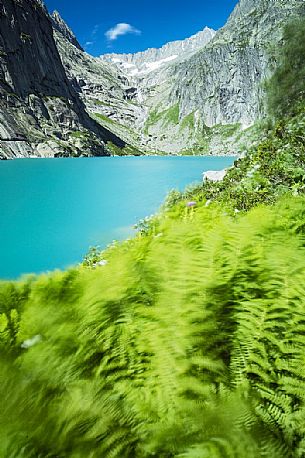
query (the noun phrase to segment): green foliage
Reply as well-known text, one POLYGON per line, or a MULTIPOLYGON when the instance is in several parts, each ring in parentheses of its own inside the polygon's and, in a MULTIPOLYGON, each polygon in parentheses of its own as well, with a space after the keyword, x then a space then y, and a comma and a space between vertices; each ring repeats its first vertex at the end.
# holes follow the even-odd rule
POLYGON ((86 133, 82 131, 76 130, 77 131, 72 131, 70 135, 72 136, 70 137, 77 138, 82 138, 86 137, 86 133))
POLYGON ((168 126, 171 124, 177 125, 179 123, 179 119, 180 113, 179 103, 176 104, 162 111, 158 111, 158 109, 154 110, 150 112, 145 124, 145 128, 144 130, 147 135, 149 132, 149 128, 161 122, 163 126, 168 126))
MULTIPOLYGON (((225 178, 219 182, 207 181, 190 191, 186 191, 180 195, 180 201, 187 199, 197 201, 198 205, 205 205, 207 200, 229 206, 231 210, 244 211, 263 203, 272 204, 280 197, 290 192, 295 195, 304 194, 305 190, 305 105, 303 105, 295 116, 281 120, 268 132, 261 131, 265 135, 259 143, 248 151, 246 156, 235 161, 234 166, 228 169, 225 178)), ((179 196, 177 196, 175 202, 179 201, 179 196)))
MULTIPOLYGON (((302 457, 304 430, 305 356, 304 311, 305 290, 303 284, 305 269, 304 235, 305 198, 292 197, 283 200, 273 208, 260 207, 240 216, 228 216, 220 205, 200 206, 189 209, 182 202, 164 212, 164 216, 153 223, 149 232, 107 251, 108 264, 95 271, 84 267, 64 273, 55 273, 13 284, 0 283, 1 325, 0 394, 4 408, 0 412, 0 456, 15 457, 169 457, 191 458, 202 457, 302 457)), ((99 250, 92 250, 90 258, 99 259, 99 250)))
POLYGON ((193 112, 182 118, 181 123, 180 125, 181 129, 188 129, 192 131, 195 129, 195 116, 194 112, 193 112))
POLYGON ((182 193, 178 190, 174 189, 170 191, 167 196, 164 205, 165 209, 173 207, 175 205, 180 202, 183 197, 183 193, 182 193))
POLYGON ((14 348, 16 341, 16 337, 19 330, 20 318, 23 311, 24 304, 27 300, 30 291, 31 281, 29 278, 28 282, 18 284, 11 282, 1 282, 0 285, 0 350, 6 347, 14 348))
POLYGON ((305 43, 304 39, 305 31, 305 20, 302 18, 291 23, 285 28, 284 35, 284 44, 279 49, 276 56, 277 66, 274 75, 267 84, 268 94, 268 103, 269 113, 277 118, 294 112, 299 102, 305 100, 305 43))
POLYGON ((141 151, 134 147, 130 145, 126 145, 125 147, 121 148, 117 146, 111 142, 107 142, 107 148, 110 152, 112 155, 119 156, 131 156, 129 155, 136 156, 140 156, 144 154, 141 151))
POLYGON ((303 286, 305 271, 305 201, 304 194, 305 144, 304 140, 305 112, 300 111, 295 117, 281 122, 243 159, 238 160, 222 182, 209 182, 181 193, 174 191, 169 195, 160 215, 142 221, 136 238, 102 252, 94 247, 78 269, 14 283, 0 283, 0 394, 4 408, 0 412, 0 457, 120 458, 171 457, 299 458, 305 455, 304 426, 305 290, 303 286), (103 256, 108 261, 93 269, 103 256), (188 208, 187 201, 195 201, 196 205, 188 208), (275 206, 262 206, 280 200, 275 206))
POLYGON ((92 246, 94 247, 90 247, 88 252, 85 256, 83 260, 83 266, 88 267, 92 267, 98 262, 102 259, 102 251, 100 247, 98 246, 92 246))
MULTIPOLYGON (((112 131, 122 138, 127 138, 128 143, 134 143, 136 138, 135 132, 130 128, 102 114, 98 113, 94 113, 94 119, 98 122, 103 126, 112 131)), ((107 145, 107 150, 111 155, 120 156, 140 156, 144 154, 136 147, 131 144, 126 144, 126 146, 122 148, 117 146, 112 142, 108 140, 107 145)))
POLYGON ((116 124, 116 122, 112 119, 100 113, 94 113, 94 115, 97 119, 107 123, 110 124, 116 124))
POLYGON ((176 104, 168 109, 163 113, 164 117, 165 117, 166 123, 178 124, 179 122, 179 114, 180 110, 179 107, 179 103, 176 104))
POLYGON ((155 125, 159 120, 161 116, 158 114, 157 110, 152 110, 154 111, 150 111, 147 119, 145 123, 145 127, 144 129, 146 134, 148 134, 149 127, 155 125))
MULTIPOLYGON (((192 131, 196 130, 196 143, 190 147, 186 147, 183 151, 183 155, 207 155, 211 154, 211 143, 214 149, 216 144, 218 144, 219 151, 223 151, 223 154, 227 154, 232 146, 232 142, 238 143, 242 137, 246 140, 249 136, 253 137, 255 132, 249 133, 255 129, 253 127, 242 131, 240 123, 221 125, 221 124, 210 127, 203 124, 200 128, 200 120, 195 130, 195 117, 194 113, 192 113, 181 120, 180 125, 181 129, 187 128, 192 131)), ((238 145, 234 148, 235 151, 240 149, 242 145, 238 145)))
POLYGON ((93 105, 102 106, 107 106, 105 107, 113 106, 109 103, 107 103, 104 101, 99 100, 95 98, 92 98, 91 101, 95 104, 93 105))

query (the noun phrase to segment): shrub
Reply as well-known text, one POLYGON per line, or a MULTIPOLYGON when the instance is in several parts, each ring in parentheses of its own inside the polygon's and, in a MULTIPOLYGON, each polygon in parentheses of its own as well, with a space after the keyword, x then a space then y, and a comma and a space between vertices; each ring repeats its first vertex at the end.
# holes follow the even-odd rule
POLYGON ((290 23, 284 30, 283 45, 278 51, 276 60, 277 66, 273 76, 267 84, 268 94, 268 109, 270 114, 275 117, 279 118, 292 113, 296 110, 298 103, 305 99, 305 42, 304 38, 305 34, 305 19, 303 18, 290 23))

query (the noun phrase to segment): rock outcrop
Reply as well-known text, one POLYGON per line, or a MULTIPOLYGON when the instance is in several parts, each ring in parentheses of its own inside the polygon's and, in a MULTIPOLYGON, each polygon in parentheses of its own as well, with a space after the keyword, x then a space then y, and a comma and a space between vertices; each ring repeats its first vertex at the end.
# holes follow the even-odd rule
POLYGON ((120 148, 125 143, 92 120, 86 112, 84 104, 68 79, 63 66, 53 37, 52 22, 42 2, 38 0, 0 0, 0 158, 36 156, 75 155, 102 155, 109 154, 104 144, 110 140, 120 148))
POLYGON ((305 14, 305 4, 303 0, 255 0, 241 0, 235 9, 224 28, 220 30, 206 48, 189 59, 186 65, 182 64, 173 68, 172 75, 175 75, 175 81, 170 96, 171 103, 179 102, 181 118, 197 109, 206 126, 210 127, 220 124, 231 124, 240 123, 244 128, 250 125, 262 114, 262 83, 270 71, 269 63, 272 56, 272 48, 280 44, 283 26, 292 18, 305 14))
POLYGON ((67 40, 77 48, 82 51, 84 51, 84 50, 79 43, 76 37, 72 31, 66 23, 61 17, 58 11, 54 11, 51 16, 53 28, 63 35, 67 40))

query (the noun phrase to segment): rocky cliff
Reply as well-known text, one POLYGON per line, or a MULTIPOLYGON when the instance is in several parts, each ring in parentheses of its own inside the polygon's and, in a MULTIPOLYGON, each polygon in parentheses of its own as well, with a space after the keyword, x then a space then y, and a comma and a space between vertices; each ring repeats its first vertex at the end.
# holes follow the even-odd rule
POLYGON ((235 9, 224 28, 218 32, 206 48, 196 54, 188 60, 187 65, 182 64, 173 68, 172 75, 176 78, 169 98, 172 103, 179 102, 180 114, 181 118, 192 112, 197 112, 208 128, 219 124, 230 124, 239 123, 244 127, 251 125, 259 116, 262 111, 262 83, 270 70, 269 64, 275 47, 280 45, 283 27, 291 18, 305 14, 305 4, 303 0, 263 0, 259 1, 241 0, 235 9))
POLYGON ((72 44, 77 48, 82 51, 84 51, 84 50, 79 43, 76 37, 72 31, 60 15, 58 11, 54 11, 52 15, 51 16, 53 29, 58 31, 61 34, 72 44))
MULTIPOLYGON (((145 111, 138 102, 134 103, 131 100, 135 95, 128 79, 116 65, 93 57, 79 49, 71 43, 63 33, 56 29, 54 32, 54 37, 65 68, 66 74, 71 85, 79 95, 91 117, 104 127, 116 133, 127 144, 132 144, 135 153, 140 145, 139 137, 134 127, 138 119, 144 116, 145 111)), ((109 145, 113 146, 115 144, 109 139, 109 145)), ((125 154, 122 150, 119 154, 125 154)))
POLYGON ((169 43, 158 49, 150 49, 141 53, 121 55, 108 54, 96 59, 83 51, 74 34, 57 12, 50 16, 40 0, 0 0, 0 157, 37 155, 41 156, 121 153, 138 153, 234 154, 242 152, 253 138, 253 125, 264 113, 264 80, 271 74, 276 48, 281 45, 283 27, 292 19, 305 14, 305 0, 240 0, 224 27, 216 32, 207 27, 189 39, 169 43))
POLYGON ((281 43, 282 31, 285 24, 295 17, 305 14, 305 0, 240 0, 225 26, 204 43, 193 49, 191 55, 182 53, 169 61, 165 58, 158 66, 158 53, 154 50, 134 55, 105 55, 104 59, 113 61, 136 89, 135 103, 137 100, 146 110, 145 120, 139 119, 138 124, 142 139, 148 149, 169 152, 200 152, 216 154, 242 151, 244 142, 248 142, 249 128, 264 112, 263 102, 264 96, 263 82, 270 73, 274 51, 281 43))
POLYGON ((52 22, 41 0, 0 0, 0 158, 32 156, 77 155, 88 154, 104 155, 108 153, 104 143, 110 140, 118 146, 124 146, 124 142, 103 128, 90 118, 81 99, 69 80, 61 61, 53 36, 52 22))
POLYGON ((165 96, 163 84, 173 63, 185 61, 197 51, 206 45, 215 35, 215 31, 206 27, 203 31, 185 40, 169 43, 158 49, 150 49, 144 52, 135 54, 119 55, 110 54, 95 58, 75 47, 67 36, 56 28, 55 33, 55 38, 57 46, 70 81, 76 88, 79 94, 92 118, 96 119, 101 125, 113 132, 127 143, 130 147, 121 152, 114 148, 114 152, 121 154, 127 153, 142 154, 155 152, 155 147, 152 143, 151 136, 146 134, 146 122, 149 116, 149 96, 159 90, 165 96))

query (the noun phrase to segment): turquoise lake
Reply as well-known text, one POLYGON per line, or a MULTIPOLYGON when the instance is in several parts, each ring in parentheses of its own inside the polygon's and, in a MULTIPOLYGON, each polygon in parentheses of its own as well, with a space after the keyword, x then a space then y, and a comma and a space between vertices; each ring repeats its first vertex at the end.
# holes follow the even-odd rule
POLYGON ((62 269, 80 262, 90 246, 97 245, 104 247, 114 239, 121 240, 134 234, 132 227, 140 219, 157 211, 169 191, 174 188, 182 190, 186 185, 201 181, 203 172, 209 170, 220 170, 231 165, 235 158, 231 157, 119 157, 79 159, 25 159, 10 161, 0 161, 0 279, 16 278, 25 273, 38 273, 55 269, 62 269))

